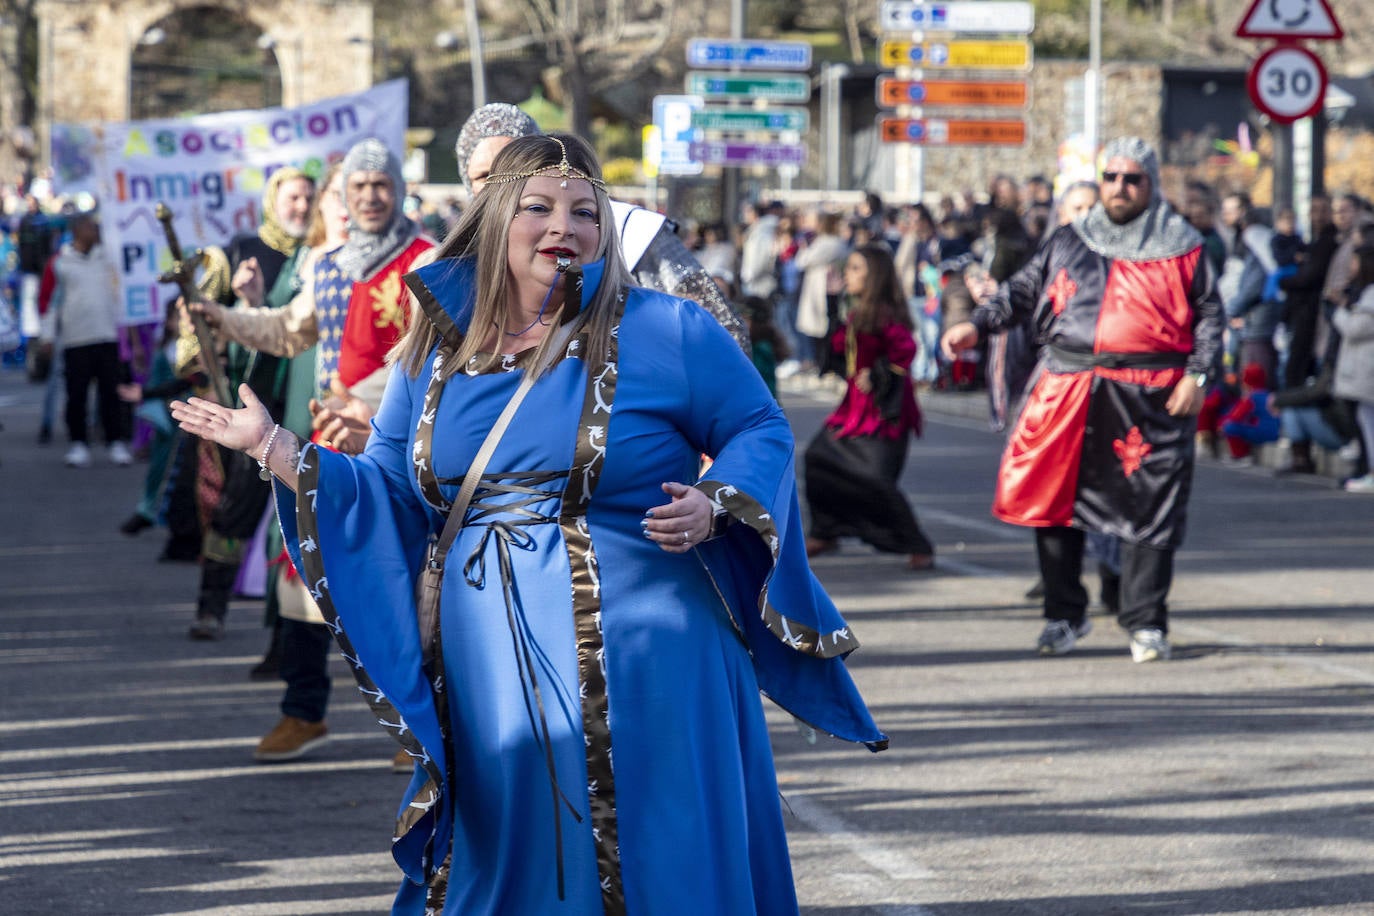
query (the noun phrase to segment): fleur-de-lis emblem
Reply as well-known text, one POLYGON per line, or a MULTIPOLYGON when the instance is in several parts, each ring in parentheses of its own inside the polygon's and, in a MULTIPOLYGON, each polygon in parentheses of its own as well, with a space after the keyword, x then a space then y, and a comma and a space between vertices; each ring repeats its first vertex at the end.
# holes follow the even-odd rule
POLYGON ((369 290, 374 317, 373 325, 377 328, 394 328, 398 330, 403 329, 405 316, 401 296, 401 281, 399 273, 391 273, 381 279, 377 286, 369 290))
POLYGON ((1140 469, 1144 459, 1152 452, 1152 446, 1143 440, 1143 436, 1137 426, 1133 426, 1129 431, 1124 441, 1119 439, 1113 441, 1113 449, 1118 458, 1122 460, 1122 468, 1124 475, 1128 478, 1140 469))
POLYGON ((1052 284, 1046 291, 1047 296, 1053 304, 1053 311, 1056 316, 1062 314, 1070 299, 1078 290, 1077 284, 1070 279, 1065 268, 1061 267, 1052 284))

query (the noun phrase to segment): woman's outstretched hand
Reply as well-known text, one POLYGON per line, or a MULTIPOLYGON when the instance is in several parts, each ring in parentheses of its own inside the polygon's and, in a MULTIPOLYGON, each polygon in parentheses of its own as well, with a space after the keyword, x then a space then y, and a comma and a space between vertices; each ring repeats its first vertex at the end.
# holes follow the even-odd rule
POLYGON ((184 431, 217 443, 228 448, 244 452, 255 458, 260 458, 274 427, 273 421, 268 411, 246 384, 239 387, 239 395, 244 404, 243 408, 233 409, 194 396, 187 401, 174 400, 170 405, 172 416, 184 431))
POLYGON ((665 482, 662 486, 663 491, 671 497, 670 503, 650 509, 641 523, 644 535, 668 553, 685 553, 692 549, 710 536, 713 507, 704 493, 692 487, 677 482, 665 482))

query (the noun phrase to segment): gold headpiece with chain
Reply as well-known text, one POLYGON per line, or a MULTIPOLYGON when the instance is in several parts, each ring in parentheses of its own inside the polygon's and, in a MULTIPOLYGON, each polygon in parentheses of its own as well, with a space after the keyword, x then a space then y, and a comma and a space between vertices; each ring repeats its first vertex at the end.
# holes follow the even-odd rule
POLYGON ((571 165, 568 159, 566 147, 557 137, 546 136, 560 147, 561 157, 559 163, 546 165, 518 173, 491 173, 486 179, 486 184, 490 185, 517 182, 548 173, 555 173, 562 178, 560 186, 566 189, 569 178, 588 181, 599 190, 606 192, 606 184, 602 179, 591 176, 579 168, 571 165))

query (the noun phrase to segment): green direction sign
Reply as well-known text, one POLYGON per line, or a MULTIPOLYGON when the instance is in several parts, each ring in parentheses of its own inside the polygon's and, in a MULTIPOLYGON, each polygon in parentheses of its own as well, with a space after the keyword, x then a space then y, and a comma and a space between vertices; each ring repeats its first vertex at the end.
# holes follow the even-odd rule
POLYGON ((811 94, 810 80, 807 76, 762 74, 733 74, 706 72, 688 72, 686 82, 686 92, 690 95, 698 95, 710 99, 746 99, 776 102, 808 102, 811 94))
POLYGON ((803 108, 795 108, 766 110, 715 108, 707 108, 692 112, 692 127, 702 130, 740 132, 746 131, 793 132, 802 133, 807 131, 809 126, 809 112, 803 108))

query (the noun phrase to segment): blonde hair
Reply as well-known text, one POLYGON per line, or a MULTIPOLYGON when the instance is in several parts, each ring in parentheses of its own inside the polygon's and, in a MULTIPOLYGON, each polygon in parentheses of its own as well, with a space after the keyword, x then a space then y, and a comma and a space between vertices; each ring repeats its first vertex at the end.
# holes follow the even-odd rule
MULTIPOLYGON (((460 222, 435 255, 435 259, 476 259, 474 302, 468 329, 505 326, 509 294, 508 244, 509 230, 525 188, 525 180, 491 184, 490 179, 464 212, 460 222)), ((593 259, 605 262, 598 290, 587 307, 584 326, 589 344, 583 355, 593 373, 605 365, 617 316, 617 304, 630 280, 620 249, 608 195, 593 184, 598 213, 599 239, 593 259)), ((600 167, 589 145, 571 134, 519 137, 503 148, 492 163, 491 174, 516 174, 556 169, 565 152, 569 163, 589 176, 600 178, 600 167)), ((388 358, 413 378, 418 377, 439 339, 438 330, 418 313, 388 358)), ((456 353, 460 366, 478 354, 486 336, 481 333, 466 333, 456 353)), ((533 366, 542 365, 553 334, 546 334, 536 351, 533 366)), ((548 319, 555 328, 566 304, 548 319)), ((482 369, 488 368, 499 360, 499 354, 492 354, 482 369)), ((563 356, 558 353, 549 363, 550 367, 563 356)))

